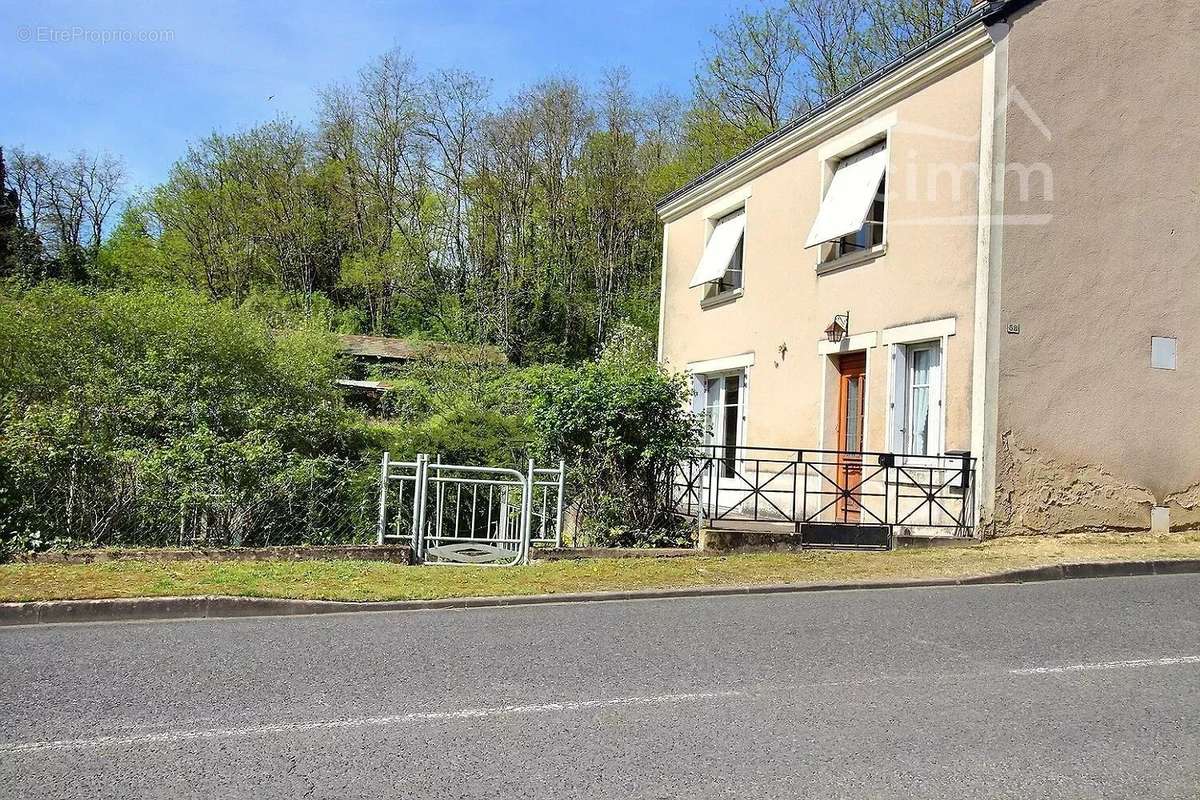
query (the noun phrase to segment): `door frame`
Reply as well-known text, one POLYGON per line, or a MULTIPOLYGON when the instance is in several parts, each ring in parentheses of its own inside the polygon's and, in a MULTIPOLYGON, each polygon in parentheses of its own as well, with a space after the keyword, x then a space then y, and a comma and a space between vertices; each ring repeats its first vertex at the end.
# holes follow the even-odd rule
POLYGON ((834 361, 834 367, 838 382, 837 404, 835 428, 837 459, 835 482, 839 495, 836 500, 835 509, 836 521, 846 523, 856 523, 860 521, 862 512, 861 505, 862 455, 855 456, 846 448, 845 435, 846 414, 848 409, 850 379, 858 377, 858 453, 863 452, 866 442, 866 413, 868 368, 867 350, 839 354, 834 361), (851 502, 839 493, 851 489, 851 502))

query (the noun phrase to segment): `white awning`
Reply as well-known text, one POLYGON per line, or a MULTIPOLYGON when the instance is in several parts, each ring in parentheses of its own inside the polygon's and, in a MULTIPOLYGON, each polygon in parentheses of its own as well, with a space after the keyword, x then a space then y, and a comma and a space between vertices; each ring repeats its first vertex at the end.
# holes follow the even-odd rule
POLYGON ((688 287, 693 288, 722 278, 728 269, 745 229, 745 212, 725 218, 717 225, 709 239, 699 264, 688 287))
POLYGON ((816 220, 805 244, 808 248, 855 233, 864 225, 885 173, 887 162, 887 151, 882 143, 844 160, 837 168, 829 188, 823 200, 816 220))

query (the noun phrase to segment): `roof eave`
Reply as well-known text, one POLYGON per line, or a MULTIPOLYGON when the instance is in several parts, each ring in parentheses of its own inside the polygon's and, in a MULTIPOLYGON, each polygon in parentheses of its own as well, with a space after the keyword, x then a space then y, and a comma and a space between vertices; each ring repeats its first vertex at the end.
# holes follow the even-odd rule
POLYGON ((1034 0, 1003 0, 982 6, 969 14, 957 23, 816 108, 763 138, 737 155, 721 163, 656 202, 656 212, 661 220, 679 216, 670 212, 690 195, 699 194, 701 189, 739 165, 752 160, 755 156, 788 139, 835 111, 845 107, 868 90, 916 61, 929 56, 943 46, 982 26, 987 26, 1007 13, 1034 0))

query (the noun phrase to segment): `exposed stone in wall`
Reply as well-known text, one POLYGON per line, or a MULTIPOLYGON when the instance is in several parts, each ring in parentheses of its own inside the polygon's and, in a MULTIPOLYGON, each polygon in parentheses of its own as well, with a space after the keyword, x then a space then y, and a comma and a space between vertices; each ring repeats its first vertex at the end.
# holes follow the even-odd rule
POLYGON ((1172 530, 1191 530, 1200 529, 1200 482, 1186 489, 1169 495, 1164 499, 1163 504, 1170 510, 1170 524, 1172 530))
MULTIPOLYGON (((1150 529, 1150 509, 1158 504, 1153 494, 1145 488, 1122 482, 1099 466, 1065 463, 1044 455, 1036 448, 1023 443, 1010 431, 1003 434, 997 462, 997 488, 993 531, 997 535, 1049 534, 1088 531, 1142 531, 1150 529)), ((1200 487, 1192 487, 1192 513, 1200 518, 1200 487)), ((1172 509, 1172 528, 1177 524, 1172 509)))

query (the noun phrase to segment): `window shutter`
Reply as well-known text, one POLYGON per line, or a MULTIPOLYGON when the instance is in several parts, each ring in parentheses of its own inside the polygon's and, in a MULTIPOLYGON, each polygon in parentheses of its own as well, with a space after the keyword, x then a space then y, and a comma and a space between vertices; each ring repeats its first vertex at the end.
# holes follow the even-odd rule
POLYGON ((805 249, 857 232, 864 224, 879 192, 880 185, 886 173, 888 155, 885 146, 881 144, 848 158, 838 165, 830 185, 823 199, 816 219, 805 244, 805 249))
POLYGON ((943 405, 943 397, 944 393, 942 380, 943 372, 942 366, 943 354, 942 342, 938 342, 932 349, 931 374, 931 390, 932 394, 930 430, 930 448, 931 454, 940 454, 943 448, 942 429, 945 417, 945 411, 943 405))
POLYGON ((895 453, 904 453, 906 448, 905 441, 905 432, 907 401, 908 373, 907 349, 905 345, 897 344, 892 346, 891 424, 890 438, 891 450, 895 453))
POLYGON ((688 287, 693 288, 722 278, 728 270, 738 245, 742 240, 746 223, 745 212, 740 212, 723 219, 716 225, 707 243, 701 259, 688 287))

